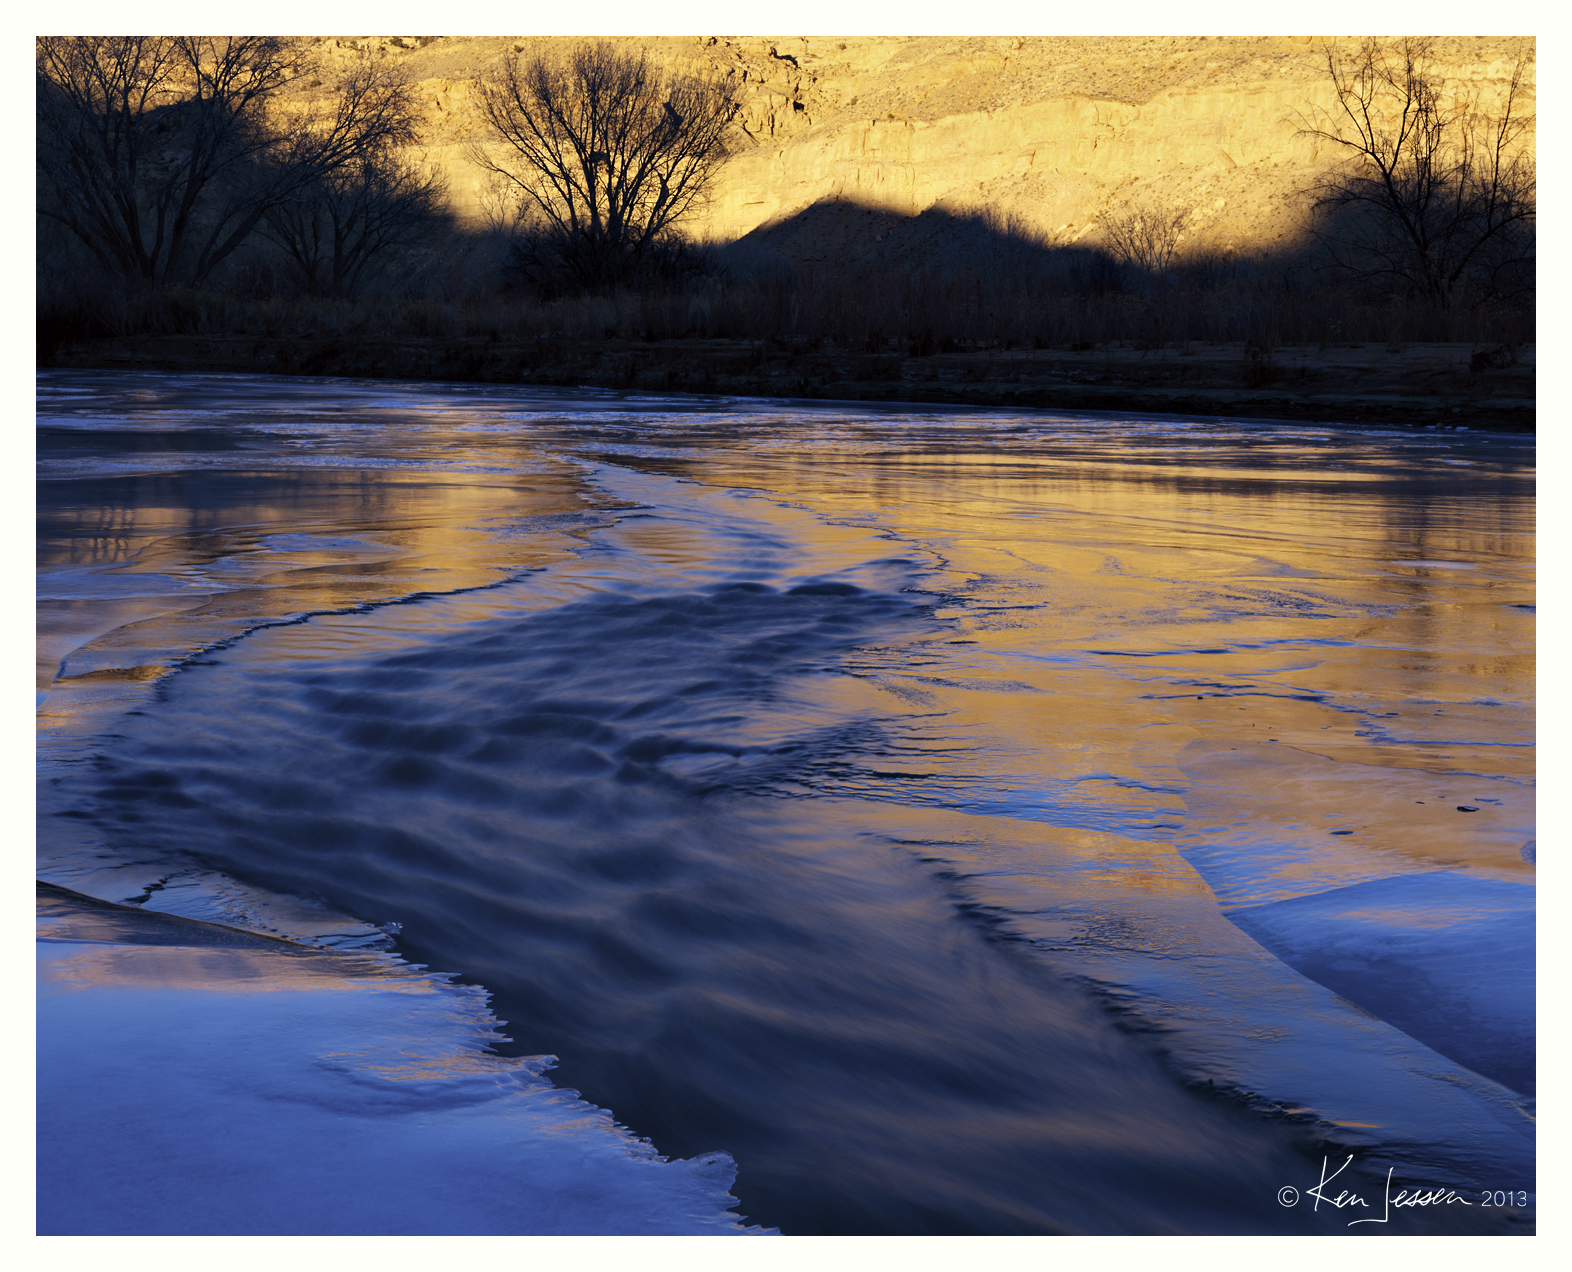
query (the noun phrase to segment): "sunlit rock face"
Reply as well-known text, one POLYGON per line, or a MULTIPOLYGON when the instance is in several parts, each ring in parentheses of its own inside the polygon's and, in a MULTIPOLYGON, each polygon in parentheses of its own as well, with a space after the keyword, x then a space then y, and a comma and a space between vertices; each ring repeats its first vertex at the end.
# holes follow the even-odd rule
MULTIPOLYGON (((617 41, 646 49, 658 62, 737 82, 742 104, 732 157, 691 230, 727 241, 827 200, 848 201, 908 216, 933 208, 962 213, 987 209, 1055 242, 1097 243, 1100 220, 1135 206, 1157 205, 1188 213, 1185 232, 1192 245, 1240 252, 1288 245, 1302 234, 1309 190, 1339 155, 1301 133, 1305 116, 1335 106, 1322 37, 704 37, 617 41)), ((486 141, 477 110, 476 81, 498 68, 506 54, 572 42, 511 37, 339 37, 316 42, 330 66, 369 46, 402 63, 418 84, 428 129, 418 157, 448 174, 453 211, 466 221, 483 223, 495 192, 468 155, 471 144, 486 141)), ((1433 65, 1455 97, 1477 94, 1486 105, 1503 93, 1520 43, 1500 36, 1435 40, 1433 65)), ((1534 83, 1531 64, 1522 112, 1532 115, 1534 83)), ((1333 45, 1344 56, 1356 51, 1358 41, 1342 38, 1333 45)))

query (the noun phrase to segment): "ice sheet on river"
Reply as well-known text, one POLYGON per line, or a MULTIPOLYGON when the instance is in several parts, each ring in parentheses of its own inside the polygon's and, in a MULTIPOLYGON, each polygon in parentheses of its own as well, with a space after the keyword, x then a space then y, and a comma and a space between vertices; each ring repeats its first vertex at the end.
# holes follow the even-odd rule
POLYGON ((328 951, 218 925, 76 900, 57 889, 44 899, 39 956, 39 1232, 43 1235, 206 1235, 745 1234, 728 1193, 736 1168, 724 1152, 671 1162, 612 1122, 611 1116, 541 1077, 551 1058, 505 1060, 483 1051, 494 1037, 483 990, 458 986, 385 953, 328 951))
POLYGON ((1228 918, 1295 969, 1466 1066, 1528 1095, 1534 1093, 1534 890, 1530 885, 1444 871, 1387 878, 1268 905, 1230 910, 1228 918))
MULTIPOLYGON (((1377 766, 1330 759, 1297 747, 1197 742, 1180 754, 1189 816, 1177 846, 1222 902, 1226 917, 1297 971, 1476 1072, 1532 1097, 1535 1087, 1535 885, 1522 875, 1523 845, 1533 826, 1533 791, 1507 778, 1377 766)), ((1399 729, 1444 716, 1434 705, 1405 703, 1389 727, 1399 729)))

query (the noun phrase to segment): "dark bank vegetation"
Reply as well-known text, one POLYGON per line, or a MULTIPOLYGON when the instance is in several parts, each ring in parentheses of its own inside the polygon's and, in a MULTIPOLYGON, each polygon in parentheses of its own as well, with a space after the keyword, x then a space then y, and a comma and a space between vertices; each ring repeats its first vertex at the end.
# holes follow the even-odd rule
MULTIPOLYGON (((540 242, 446 229, 413 246, 366 261, 331 286, 314 283, 310 265, 258 250, 239 263, 219 286, 148 291, 96 273, 56 245, 61 267, 40 285, 39 321, 69 338, 185 333, 235 333, 533 340, 546 338, 656 340, 683 338, 828 342, 861 351, 919 357, 966 347, 1024 349, 1128 342, 1153 349, 1180 342, 1252 342, 1260 345, 1432 341, 1517 345, 1534 339, 1534 311, 1527 297, 1489 297, 1439 308, 1329 280, 1311 266, 1307 253, 1186 259, 1156 278, 1127 268, 1099 249, 1047 249, 1028 240, 999 235, 981 262, 974 257, 803 263, 746 242, 732 247, 663 243, 642 273, 606 290, 569 292, 553 278, 538 289, 530 283, 546 254, 540 242)), ((948 218, 951 230, 978 227, 992 239, 984 218, 948 218)))
POLYGON ((1442 98, 1424 65, 1422 45, 1371 43, 1353 68, 1327 56, 1345 114, 1303 121, 1348 152, 1348 163, 1305 199, 1315 232, 1288 250, 1229 254, 1185 247, 1185 209, 1148 206, 1107 220, 1103 246, 1056 246, 1001 216, 930 211, 912 218, 846 204, 821 204, 728 245, 688 241, 681 227, 724 155, 733 100, 723 85, 664 77, 640 59, 590 45, 556 63, 511 61, 485 89, 485 111, 499 143, 485 158, 501 196, 489 227, 462 227, 442 214, 441 174, 415 172, 395 157, 412 127, 406 88, 370 59, 324 91, 306 118, 276 115, 276 89, 311 69, 278 41, 39 41, 39 347, 42 361, 72 341, 155 335, 206 335, 327 342, 445 341, 520 348, 512 359, 454 353, 454 378, 529 378, 549 341, 742 341, 761 349, 835 350, 859 358, 859 380, 900 379, 902 361, 973 351, 1089 350, 1117 344, 1153 351, 1193 342, 1240 344, 1239 381, 1250 387, 1281 378, 1279 347, 1451 341, 1477 346, 1484 367, 1509 363, 1534 336, 1533 175, 1514 83, 1503 111, 1442 98))

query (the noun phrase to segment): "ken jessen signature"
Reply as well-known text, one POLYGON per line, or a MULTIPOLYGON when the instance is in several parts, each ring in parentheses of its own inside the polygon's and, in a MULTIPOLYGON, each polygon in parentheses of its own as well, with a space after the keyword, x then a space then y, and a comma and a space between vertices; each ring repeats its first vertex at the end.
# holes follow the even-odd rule
MULTIPOLYGON (((1350 1220, 1348 1225, 1389 1222, 1391 1209, 1461 1204, 1469 1207, 1475 1204, 1448 1188, 1430 1188, 1400 1189, 1394 1197, 1391 1184, 1392 1168, 1388 1168, 1382 1200, 1382 1217, 1369 1216, 1350 1220)), ((1339 1190, 1334 1197, 1327 1188, 1355 1160, 1351 1155, 1328 1176, 1328 1158, 1323 1157, 1320 1182, 1306 1190, 1306 1195, 1314 1199, 1314 1210, 1324 1203, 1340 1211, 1349 1208, 1371 1209, 1365 1196, 1346 1188, 1339 1190)), ((1529 1200, 1526 1192, 1483 1192, 1479 1204, 1486 1206, 1526 1206, 1529 1200)), ((1299 1190, 1285 1185, 1277 1194, 1280 1204, 1287 1208, 1296 1205, 1300 1198, 1299 1190)))

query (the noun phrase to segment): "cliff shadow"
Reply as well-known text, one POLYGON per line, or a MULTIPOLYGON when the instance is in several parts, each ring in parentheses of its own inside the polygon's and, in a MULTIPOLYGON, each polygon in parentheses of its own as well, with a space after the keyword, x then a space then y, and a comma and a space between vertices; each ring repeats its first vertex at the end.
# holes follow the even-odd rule
POLYGON ((912 216, 850 200, 823 200, 710 251, 732 297, 751 295, 750 335, 834 340, 879 352, 892 342, 925 352, 951 345, 1039 347, 1123 342, 1153 348, 1175 341, 1244 342, 1268 353, 1275 345, 1352 341, 1521 341, 1533 338, 1532 310, 1493 299, 1440 309, 1404 291, 1400 279, 1353 276, 1337 267, 1325 244, 1345 229, 1335 218, 1323 217, 1289 241, 1237 252, 1184 241, 1161 268, 1143 268, 1103 244, 1056 244, 1017 219, 989 210, 959 212, 934 206, 912 216))

